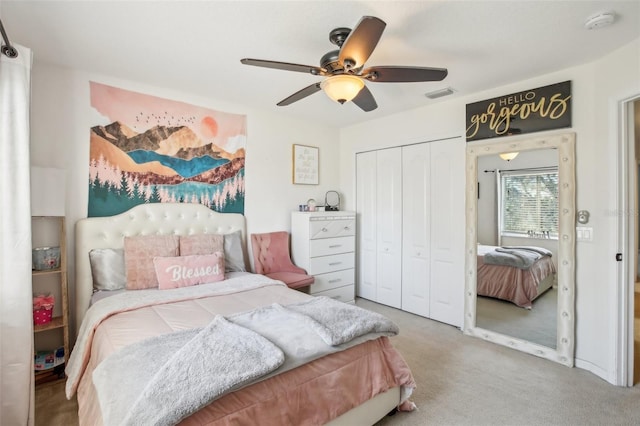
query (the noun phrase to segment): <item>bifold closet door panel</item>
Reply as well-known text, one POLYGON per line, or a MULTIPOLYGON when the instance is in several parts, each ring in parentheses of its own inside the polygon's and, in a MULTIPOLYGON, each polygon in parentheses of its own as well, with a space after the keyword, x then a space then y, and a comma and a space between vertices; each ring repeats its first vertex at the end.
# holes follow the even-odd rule
POLYGON ((376 201, 377 209, 377 236, 376 240, 377 252, 377 297, 376 301, 383 304, 397 308, 401 308, 402 269, 402 155, 401 148, 394 148, 376 151, 377 175, 376 201))
POLYGON ((358 244, 357 249, 356 292, 357 296, 373 301, 377 301, 377 274, 376 261, 377 251, 376 246, 377 230, 376 212, 377 204, 376 200, 377 164, 377 153, 371 152, 356 154, 356 188, 357 232, 358 244))
POLYGON ((402 147, 403 174, 402 181, 403 206, 402 215, 403 232, 402 245, 402 310, 426 317, 430 317, 430 222, 430 201, 431 197, 430 154, 429 143, 402 147))
POLYGON ((465 247, 463 223, 465 219, 464 208, 465 175, 464 170, 465 143, 461 140, 449 140, 430 143, 431 190, 430 197, 431 202, 430 249, 431 258, 430 283, 430 318, 459 327, 462 326, 464 306, 464 253, 465 247))

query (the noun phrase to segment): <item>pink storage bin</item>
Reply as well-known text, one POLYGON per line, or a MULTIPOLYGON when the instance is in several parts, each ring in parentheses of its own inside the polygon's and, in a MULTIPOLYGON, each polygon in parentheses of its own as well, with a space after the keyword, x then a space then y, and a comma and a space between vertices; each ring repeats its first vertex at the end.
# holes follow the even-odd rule
POLYGON ((33 315, 34 325, 40 325, 49 323, 52 319, 52 316, 53 308, 41 308, 33 311, 33 315))
POLYGON ((33 313, 34 325, 40 325, 49 323, 52 319, 52 315, 54 304, 54 297, 51 295, 37 295, 33 297, 33 313))

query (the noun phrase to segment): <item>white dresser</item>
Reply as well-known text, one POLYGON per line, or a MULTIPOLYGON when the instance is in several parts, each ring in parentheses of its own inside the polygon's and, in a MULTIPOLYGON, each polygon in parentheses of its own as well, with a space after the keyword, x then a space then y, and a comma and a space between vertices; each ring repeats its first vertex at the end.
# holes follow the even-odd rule
POLYGON ((355 212, 293 212, 291 227, 291 252, 294 263, 315 277, 315 282, 310 288, 310 294, 317 296, 327 296, 344 302, 353 303, 355 296, 355 245, 356 217, 355 212))

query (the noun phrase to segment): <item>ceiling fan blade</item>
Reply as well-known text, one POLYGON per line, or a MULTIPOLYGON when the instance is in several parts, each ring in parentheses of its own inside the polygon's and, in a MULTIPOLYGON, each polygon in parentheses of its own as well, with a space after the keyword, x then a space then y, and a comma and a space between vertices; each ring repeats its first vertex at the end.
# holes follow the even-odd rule
POLYGON ((286 98, 281 101, 276 105, 280 106, 286 106, 291 104, 313 94, 321 90, 320 83, 318 82, 306 87, 286 98))
POLYGON ((246 65, 250 65, 268 68, 299 72, 308 73, 315 75, 321 75, 323 76, 327 74, 327 70, 316 66, 298 64, 283 62, 265 60, 246 58, 241 59, 241 63, 246 65))
POLYGON ((364 16, 355 28, 351 31, 341 47, 339 55, 339 61, 347 70, 362 67, 372 53, 381 37, 386 25, 386 23, 378 18, 370 16, 364 16))
POLYGON ((368 80, 374 82, 412 82, 441 81, 448 75, 448 70, 444 68, 410 67, 394 66, 374 66, 362 71, 362 76, 368 80))
POLYGON ((364 86, 357 95, 352 101, 354 103, 364 111, 367 112, 371 111, 377 108, 377 104, 372 94, 366 86, 364 86))

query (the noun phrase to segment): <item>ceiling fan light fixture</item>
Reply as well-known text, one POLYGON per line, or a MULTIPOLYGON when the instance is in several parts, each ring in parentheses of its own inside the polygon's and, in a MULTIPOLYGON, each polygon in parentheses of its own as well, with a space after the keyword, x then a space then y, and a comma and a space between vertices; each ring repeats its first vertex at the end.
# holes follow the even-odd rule
POLYGON ((514 159, 518 156, 519 152, 509 152, 507 153, 500 153, 499 155, 501 159, 506 161, 510 161, 514 159))
POLYGON ((353 100, 364 86, 364 81, 360 78, 355 76, 344 74, 332 76, 327 78, 320 83, 320 86, 329 98, 341 104, 353 100))

